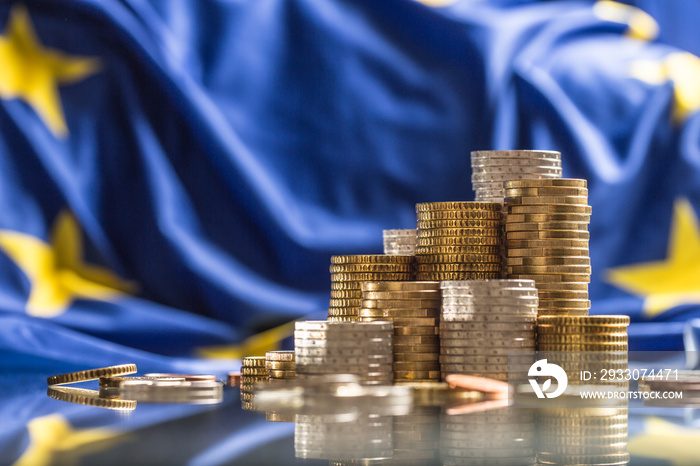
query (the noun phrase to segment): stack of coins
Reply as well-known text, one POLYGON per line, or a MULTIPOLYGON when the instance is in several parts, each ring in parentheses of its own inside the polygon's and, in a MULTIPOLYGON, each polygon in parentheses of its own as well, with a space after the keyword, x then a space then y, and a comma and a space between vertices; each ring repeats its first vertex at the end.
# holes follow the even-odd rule
POLYGON ((527 375, 535 347, 535 329, 538 305, 537 291, 532 280, 514 280, 498 279, 489 280, 445 281, 441 283, 443 300, 440 321, 440 364, 443 378, 450 374, 464 374, 480 376, 506 381, 509 373, 527 375), (522 352, 523 356, 515 356, 514 352, 522 352), (509 354, 515 358, 509 362, 509 354))
POLYGON ((278 380, 293 379, 296 377, 296 373, 295 352, 293 351, 270 351, 266 352, 266 359, 265 366, 269 373, 270 383, 278 380))
MULTIPOLYGON (((589 316, 540 316, 537 325, 537 351, 548 353, 539 357, 546 357, 549 362, 561 366, 567 374, 579 374, 584 370, 601 377, 603 370, 626 370, 628 361, 628 343, 627 328, 630 322, 629 316, 615 315, 593 315, 589 316)), ((628 381, 610 377, 607 382, 597 381, 606 385, 627 384, 628 381)), ((569 377, 569 385, 579 385, 591 383, 578 377, 569 377)))
POLYGON ((471 151, 472 179, 472 185, 475 192, 475 200, 483 202, 497 202, 502 204, 505 196, 503 182, 525 179, 549 179, 562 178, 561 156, 559 152, 551 151, 517 150, 504 150, 500 151, 490 150, 488 151, 471 151))
POLYGON ((587 315, 590 308, 588 292, 591 270, 588 245, 589 239, 588 226, 592 209, 587 204, 587 180, 575 179, 512 180, 505 183, 507 213, 505 222, 507 263, 507 273, 510 278, 523 278, 535 280, 539 293, 539 315, 587 315))
POLYGON ((362 306, 359 311, 359 320, 364 322, 379 321, 391 321, 394 325, 393 347, 394 351, 393 363, 394 381, 437 381, 440 377, 438 356, 439 346, 438 326, 440 311, 440 293, 439 282, 366 282, 362 284, 363 295, 362 306))
POLYGON ((388 255, 340 255, 331 257, 331 295, 328 321, 356 321, 362 298, 361 283, 365 281, 396 281, 413 280, 414 256, 388 255))
POLYGON ((414 407, 408 415, 394 417, 393 425, 393 438, 394 448, 392 464, 403 465, 434 465, 438 457, 438 451, 440 427, 439 423, 440 407, 414 407))
POLYGON ((567 465, 616 465, 629 463, 630 457, 627 449, 628 421, 628 408, 598 408, 546 408, 538 411, 538 464, 567 465))
POLYGON ((418 228, 418 246, 416 250, 416 279, 423 281, 461 280, 500 278, 501 272, 501 261, 500 250, 502 242, 501 204, 477 202, 433 202, 416 204, 418 228))
POLYGON ((392 363, 393 359, 393 323, 384 321, 364 322, 305 321, 295 323, 295 349, 296 369, 298 376, 306 378, 331 374, 352 374, 357 376, 362 384, 391 384, 393 377, 392 363))
POLYGON ((256 383, 265 382, 269 381, 269 374, 266 366, 266 356, 256 357, 245 357, 242 359, 240 389, 240 394, 243 408, 249 410, 254 410, 253 401, 253 388, 256 383))
POLYGON ((391 230, 383 230, 384 254, 389 255, 415 255, 415 253, 417 242, 417 233, 415 229, 393 229, 391 230))
POLYGON ((531 465, 536 463, 536 430, 535 417, 531 410, 502 408, 488 411, 456 415, 440 415, 440 456, 442 464, 477 465, 531 465))

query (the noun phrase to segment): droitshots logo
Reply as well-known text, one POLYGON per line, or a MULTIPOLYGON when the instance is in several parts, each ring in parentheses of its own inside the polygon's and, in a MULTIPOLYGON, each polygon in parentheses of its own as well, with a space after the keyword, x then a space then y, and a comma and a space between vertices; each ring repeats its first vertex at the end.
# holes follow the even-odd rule
POLYGON ((529 382, 538 398, 555 398, 563 394, 567 387, 568 383, 568 378, 566 373, 559 365, 548 363, 546 359, 541 359, 532 364, 528 372, 529 382), (552 384, 552 378, 556 379, 557 385, 556 391, 548 392, 552 384), (537 379, 532 377, 550 377, 540 386, 537 379))

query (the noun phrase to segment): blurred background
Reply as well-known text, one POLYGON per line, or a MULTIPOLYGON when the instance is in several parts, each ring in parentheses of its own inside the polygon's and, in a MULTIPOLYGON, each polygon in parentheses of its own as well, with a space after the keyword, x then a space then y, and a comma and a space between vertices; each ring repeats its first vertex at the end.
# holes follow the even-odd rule
POLYGON ((697 31, 700 3, 690 0, 589 1, 383 0, 25 0, 0 3, 0 367, 6 371, 41 370, 52 373, 131 361, 146 369, 237 368, 229 359, 286 346, 296 317, 326 318, 331 254, 382 253, 382 229, 415 228, 416 202, 473 199, 469 151, 493 149, 545 149, 561 151, 564 177, 588 179, 591 205, 592 314, 630 314, 630 350, 683 350, 696 346, 700 298, 700 63, 697 31))

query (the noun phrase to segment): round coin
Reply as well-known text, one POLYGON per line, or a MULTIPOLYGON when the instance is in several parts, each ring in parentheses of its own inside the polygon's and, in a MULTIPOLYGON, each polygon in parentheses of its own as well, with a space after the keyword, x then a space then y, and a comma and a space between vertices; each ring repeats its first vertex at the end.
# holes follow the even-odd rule
POLYGON ((429 202, 416 204, 416 212, 432 211, 437 210, 467 210, 465 211, 474 210, 500 211, 500 205, 496 205, 491 203, 485 203, 469 201, 448 201, 446 202, 429 202))
POLYGON ((588 204, 588 196, 541 196, 524 196, 506 197, 505 200, 506 205, 548 205, 552 204, 573 205, 580 205, 584 206, 588 204))
POLYGON ((294 378, 296 375, 296 371, 294 370, 270 370, 269 376, 272 378, 294 378))
POLYGON ((124 365, 119 365, 100 368, 80 371, 56 375, 48 377, 47 380, 48 385, 60 385, 92 380, 98 379, 101 377, 112 377, 136 373, 137 369, 135 364, 122 364, 124 365))
POLYGON ((561 265, 590 265, 590 257, 586 256, 562 256, 554 257, 548 256, 550 257, 508 257, 505 263, 509 266, 532 266, 530 265, 538 266, 561 265))
POLYGON ((557 214, 561 213, 584 214, 590 215, 592 212, 591 206, 585 205, 586 206, 568 205, 539 205, 535 206, 521 205, 510 205, 508 208, 508 214, 546 214, 553 213, 557 214))
POLYGON ((538 319, 538 324, 543 325, 548 325, 560 327, 563 326, 583 326, 587 325, 600 326, 628 326, 630 323, 630 317, 625 315, 589 315, 591 316, 579 317, 558 316, 554 317, 542 317, 538 319))
MULTIPOLYGON (((505 223, 505 229, 506 235, 511 232, 522 231, 558 230, 587 231, 588 229, 589 222, 567 222, 563 221, 557 222, 554 221, 550 222, 546 222, 541 222, 505 223)), ((513 238, 507 236, 508 240, 513 238)))
POLYGON ((62 401, 83 405, 107 409, 122 411, 132 411, 136 408, 137 404, 135 400, 115 398, 108 398, 102 397, 98 391, 71 387, 62 387, 50 386, 47 390, 47 395, 51 398, 62 401))
POLYGON ((362 283, 362 291, 375 291, 379 292, 394 291, 405 291, 409 292, 416 291, 421 291, 440 290, 440 283, 435 281, 429 282, 408 281, 386 282, 366 282, 362 283))
POLYGON ((413 278, 412 273, 404 272, 370 272, 362 273, 358 272, 356 273, 335 273, 331 274, 331 280, 337 282, 350 281, 354 282, 387 280, 387 281, 410 280, 413 278))
POLYGON ((337 255, 331 257, 331 264, 367 264, 371 263, 398 264, 412 264, 413 258, 409 256, 370 255, 337 255))
POLYGON ((375 320, 392 320, 396 317, 439 317, 439 308, 427 308, 423 309, 417 308, 410 308, 360 308, 358 312, 358 317, 367 319, 368 318, 375 320))
POLYGON ((403 300, 424 299, 439 299, 441 295, 440 290, 436 289, 437 290, 421 291, 367 291, 363 292, 363 298, 367 300, 390 300, 399 299, 403 300))
MULTIPOLYGON (((506 197, 552 196, 577 196, 588 197, 588 188, 562 187, 531 187, 529 188, 505 188, 506 197)), ((550 180, 554 182, 559 180, 550 180)))
POLYGON ((585 257, 589 256, 589 248, 508 248, 508 258, 523 257, 560 257, 564 256, 585 257))
POLYGON ((475 236, 452 236, 430 237, 422 237, 418 239, 418 243, 416 253, 421 254, 419 251, 423 248, 427 248, 447 246, 500 246, 501 242, 500 229, 497 234, 487 236, 483 235, 475 236))
POLYGON ((579 275, 584 274, 591 275, 591 267, 588 265, 560 265, 538 266, 531 266, 507 266, 506 269, 507 273, 517 275, 526 274, 530 275, 535 274, 570 274, 579 275))
POLYGON ((467 245, 443 246, 419 247, 416 250, 416 255, 449 254, 481 254, 496 255, 500 254, 501 243, 491 246, 483 245, 475 245, 471 246, 467 245))

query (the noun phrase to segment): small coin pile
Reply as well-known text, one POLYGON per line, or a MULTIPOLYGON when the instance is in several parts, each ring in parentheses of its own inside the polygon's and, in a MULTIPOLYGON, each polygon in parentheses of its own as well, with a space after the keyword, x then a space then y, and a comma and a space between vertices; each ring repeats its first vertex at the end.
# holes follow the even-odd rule
POLYGON ((503 204, 505 196, 504 182, 525 179, 553 179, 562 178, 561 153, 553 151, 519 150, 491 150, 487 151, 471 151, 472 181, 472 186, 475 193, 475 200, 482 202, 496 202, 503 204))
POLYGON ((539 292, 539 315, 587 315, 590 308, 588 296, 591 268, 588 245, 589 241, 588 227, 592 208, 587 203, 586 179, 542 179, 538 180, 522 180, 505 182, 507 214, 505 221, 507 274, 509 278, 534 279, 539 292))
POLYGON ((383 230, 383 234, 384 254, 389 255, 415 255, 415 253, 417 242, 417 233, 415 229, 394 229, 390 230, 383 230))
POLYGON ((526 465, 536 464, 536 431, 535 416, 530 410, 505 408, 461 415, 450 415, 442 414, 440 420, 440 457, 444 465, 526 465))
POLYGON ((295 352, 293 351, 270 351, 266 352, 266 359, 265 366, 269 374, 269 381, 272 382, 280 380, 291 379, 296 378, 296 373, 295 352))
POLYGON ((418 245, 416 252, 416 279, 422 281, 463 280, 501 278, 501 258, 500 253, 502 241, 501 204, 497 203, 471 202, 464 202, 442 202, 420 203, 416 205, 418 245))
POLYGON ((414 407, 408 415, 394 417, 393 426, 393 443, 394 449, 393 453, 392 464, 403 465, 407 464, 424 465, 434 464, 438 458, 438 449, 440 433, 439 415, 440 407, 414 407))
POLYGON ((630 456, 627 450, 628 434, 628 408, 547 408, 538 410, 538 435, 537 458, 539 464, 566 465, 616 465, 629 463, 630 456))
POLYGON ((240 389, 240 394, 243 408, 247 410, 254 410, 253 399, 253 388, 256 383, 268 382, 269 378, 269 373, 266 367, 266 356, 252 356, 242 358, 240 389))
POLYGON ((393 346, 392 342, 393 332, 393 323, 385 321, 363 322, 306 321, 296 322, 294 338, 297 377, 304 378, 334 374, 352 374, 357 376, 363 385, 382 384, 391 384, 393 379, 393 346))
POLYGON ((507 381, 509 373, 526 375, 531 362, 531 355, 535 348, 535 329, 538 305, 537 290, 532 280, 498 279, 488 280, 442 281, 442 309, 440 319, 440 366, 443 378, 450 374, 466 374, 507 381), (523 357, 515 357, 514 352, 523 352, 523 357), (516 359, 509 362, 509 354, 516 359))
POLYGON ((331 295, 328 321, 356 321, 362 298, 361 283, 365 281, 396 281, 413 280, 414 256, 404 255, 338 255, 331 258, 331 295))
POLYGON ((362 284, 363 297, 362 306, 359 311, 359 320, 363 322, 382 321, 393 321, 393 365, 394 381, 438 381, 440 376, 438 354, 439 346, 438 325, 441 305, 439 282, 433 281, 422 282, 414 281, 405 282, 366 282, 362 284))

